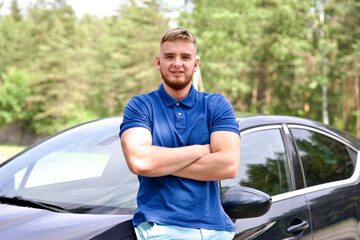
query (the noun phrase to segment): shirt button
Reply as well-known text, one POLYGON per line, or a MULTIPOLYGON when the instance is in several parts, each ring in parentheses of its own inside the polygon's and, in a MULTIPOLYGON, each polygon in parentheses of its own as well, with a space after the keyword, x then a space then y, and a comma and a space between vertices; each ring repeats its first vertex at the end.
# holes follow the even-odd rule
POLYGON ((179 103, 176 103, 177 106, 179 106, 179 103))
POLYGON ((179 113, 177 114, 180 116, 183 114, 179 113))

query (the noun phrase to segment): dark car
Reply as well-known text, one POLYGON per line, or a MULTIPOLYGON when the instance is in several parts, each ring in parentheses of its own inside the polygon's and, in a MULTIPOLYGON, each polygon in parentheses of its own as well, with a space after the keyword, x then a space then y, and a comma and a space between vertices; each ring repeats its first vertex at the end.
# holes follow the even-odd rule
MULTIPOLYGON (((349 134, 310 120, 292 117, 278 116, 243 116, 238 119, 241 132, 241 158, 238 176, 234 179, 220 181, 222 201, 225 210, 234 221, 236 228, 236 239, 360 239, 360 163, 360 141, 349 134)), ((55 135, 13 157, 0 166, 0 239, 135 239, 131 221, 132 215, 136 207, 137 179, 128 169, 123 156, 118 135, 121 117, 103 119, 80 125, 55 135)))

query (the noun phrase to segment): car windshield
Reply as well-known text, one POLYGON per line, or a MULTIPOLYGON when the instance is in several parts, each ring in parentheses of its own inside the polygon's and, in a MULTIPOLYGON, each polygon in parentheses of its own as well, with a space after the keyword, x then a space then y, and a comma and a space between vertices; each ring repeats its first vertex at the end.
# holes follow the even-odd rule
POLYGON ((0 196, 11 198, 21 196, 22 198, 56 205, 71 212, 84 213, 117 214, 132 214, 136 206, 136 196, 138 188, 137 176, 129 171, 122 152, 118 134, 121 118, 109 118, 81 125, 61 133, 41 143, 19 155, 0 168, 0 196))

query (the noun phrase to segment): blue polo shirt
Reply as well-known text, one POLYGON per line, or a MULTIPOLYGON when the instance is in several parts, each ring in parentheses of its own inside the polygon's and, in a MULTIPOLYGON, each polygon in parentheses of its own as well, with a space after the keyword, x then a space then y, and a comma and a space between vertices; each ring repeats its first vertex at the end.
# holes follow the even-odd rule
MULTIPOLYGON (((220 94, 199 92, 192 86, 189 95, 180 101, 178 101, 167 94, 161 84, 158 90, 146 94, 135 96, 129 101, 124 110, 123 122, 120 128, 120 136, 125 130, 135 127, 143 127, 151 131, 152 137, 152 144, 157 146, 172 147, 181 147, 190 145, 210 143, 210 134, 215 131, 231 131, 239 134, 239 127, 236 121, 232 107, 228 100, 220 94)), ((138 176, 140 184, 137 200, 138 205, 133 218, 134 227, 145 221, 190 228, 199 228, 229 231, 234 231, 235 227, 231 220, 224 212, 220 202, 218 181, 198 181, 169 175, 160 177, 150 177, 138 176)))

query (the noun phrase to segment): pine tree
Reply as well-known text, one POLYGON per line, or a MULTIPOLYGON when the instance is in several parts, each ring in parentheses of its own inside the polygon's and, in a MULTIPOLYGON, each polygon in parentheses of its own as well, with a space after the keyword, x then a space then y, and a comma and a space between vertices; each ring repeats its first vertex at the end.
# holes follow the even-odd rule
POLYGON ((31 20, 35 23, 33 31, 37 39, 32 48, 36 50, 36 57, 32 67, 35 74, 31 86, 34 91, 34 96, 27 98, 37 113, 34 117, 33 126, 38 132, 45 133, 52 133, 60 130, 72 124, 77 117, 77 107, 79 100, 77 98, 79 85, 69 76, 69 69, 72 64, 72 36, 74 32, 74 24, 75 20, 74 13, 71 7, 62 0, 57 0, 49 4, 43 1, 38 1, 34 8, 30 10, 30 14, 31 20))

